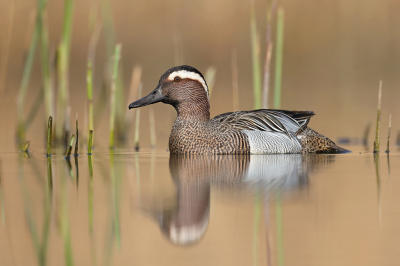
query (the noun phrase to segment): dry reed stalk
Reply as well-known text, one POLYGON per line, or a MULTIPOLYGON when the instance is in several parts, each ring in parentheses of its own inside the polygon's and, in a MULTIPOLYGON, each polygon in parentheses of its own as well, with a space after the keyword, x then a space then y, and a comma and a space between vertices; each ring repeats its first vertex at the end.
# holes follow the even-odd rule
POLYGON ((255 13, 254 0, 250 0, 251 7, 250 10, 250 24, 252 52, 253 85, 254 103, 254 109, 261 109, 261 78, 260 55, 260 42, 257 30, 257 27, 255 13))
POLYGON ((150 108, 149 112, 150 132, 151 145, 151 149, 155 149, 156 147, 156 136, 155 123, 155 119, 154 112, 153 108, 150 108))
POLYGON ((379 152, 380 140, 380 129, 381 111, 381 102, 382 84, 382 79, 379 84, 378 104, 377 111, 377 117, 376 132, 374 144, 374 153, 378 153, 379 152))
POLYGON ((120 56, 121 48, 121 44, 117 44, 115 48, 114 60, 112 77, 111 90, 111 95, 110 116, 110 128, 109 147, 110 149, 114 148, 115 131, 115 127, 116 105, 117 105, 116 98, 117 83, 118 75, 118 71, 120 56))
POLYGON ((236 49, 233 49, 232 52, 232 84, 233 104, 233 111, 239 111, 239 97, 238 78, 238 70, 237 57, 237 53, 236 49))
POLYGON ((205 74, 205 79, 206 79, 209 92, 209 98, 211 98, 211 94, 212 94, 215 82, 216 72, 216 68, 211 66, 212 67, 208 67, 205 74))
POLYGON ((6 80, 7 74, 7 66, 9 54, 9 50, 10 46, 13 27, 14 15, 14 10, 15 2, 16 1, 12 0, 10 2, 10 7, 8 13, 9 13, 7 29, 5 38, 3 39, 2 54, 2 59, 0 67, 0 91, 5 91, 6 80))
POLYGON ((30 142, 28 141, 26 141, 23 147, 22 152, 26 153, 30 152, 29 151, 30 142))
POLYGON ((67 150, 65 156, 67 158, 69 158, 71 154, 73 143, 74 145, 75 136, 76 135, 72 134, 70 139, 69 144, 67 148, 67 150))
MULTIPOLYGON (((139 136, 140 128, 139 130, 140 122, 140 108, 136 110, 135 126, 134 141, 134 147, 135 151, 139 151, 140 147, 139 142, 139 136)), ((140 83, 138 91, 138 99, 142 98, 141 97, 142 89, 142 83, 140 83)))
POLYGON ((389 144, 390 144, 390 140, 391 126, 391 113, 389 117, 389 122, 388 135, 387 144, 387 148, 385 152, 388 153, 390 153, 389 144))
POLYGON ((284 28, 284 10, 281 6, 278 10, 277 23, 277 29, 276 52, 275 75, 274 101, 274 108, 276 109, 280 109, 281 107, 281 92, 282 74, 283 54, 283 50, 284 28))
POLYGON ((264 65, 263 86, 263 95, 262 108, 267 110, 268 106, 269 90, 271 71, 270 65, 271 61, 273 47, 272 38, 272 20, 275 10, 277 1, 275 0, 268 0, 267 3, 267 16, 266 22, 267 20, 266 33, 266 56, 264 65))
POLYGON ((46 156, 48 157, 51 156, 51 152, 52 138, 52 116, 49 116, 48 120, 47 137, 47 152, 46 156))

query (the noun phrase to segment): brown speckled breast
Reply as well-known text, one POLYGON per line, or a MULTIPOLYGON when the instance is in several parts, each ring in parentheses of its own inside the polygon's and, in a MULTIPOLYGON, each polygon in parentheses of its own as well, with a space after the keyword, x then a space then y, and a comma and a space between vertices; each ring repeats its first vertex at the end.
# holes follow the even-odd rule
POLYGON ((171 154, 250 154, 250 147, 246 135, 238 131, 229 130, 225 132, 221 132, 216 128, 207 122, 187 121, 181 121, 177 120, 172 129, 169 140, 169 148, 171 154))

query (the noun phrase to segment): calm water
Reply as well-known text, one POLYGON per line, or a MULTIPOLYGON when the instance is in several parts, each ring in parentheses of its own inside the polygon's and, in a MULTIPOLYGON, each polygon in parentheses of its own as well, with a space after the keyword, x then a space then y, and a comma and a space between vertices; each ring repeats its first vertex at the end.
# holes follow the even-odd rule
POLYGON ((0 218, 0 265, 308 265, 400 265, 400 192, 400 154, 394 150, 388 158, 384 152, 374 161, 373 153, 366 153, 362 147, 349 147, 355 152, 342 155, 207 156, 181 157, 171 156, 167 153, 133 152, 117 151, 113 154, 99 152, 90 157, 81 156, 68 162, 59 154, 48 159, 40 153, 32 153, 28 159, 21 153, 1 154, 0 218))

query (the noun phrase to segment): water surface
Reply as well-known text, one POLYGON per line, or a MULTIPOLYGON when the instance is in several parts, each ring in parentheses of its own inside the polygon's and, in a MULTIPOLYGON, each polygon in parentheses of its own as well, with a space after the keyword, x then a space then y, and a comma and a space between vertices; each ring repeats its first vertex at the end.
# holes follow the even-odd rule
POLYGON ((135 152, 120 150, 113 153, 97 151, 92 156, 82 155, 69 161, 58 155, 47 158, 40 152, 27 156, 21 153, 0 154, 0 173, 1 177, 0 196, 0 265, 308 265, 399 265, 400 211, 399 152, 392 152, 389 157, 383 152, 376 158, 362 147, 351 147, 354 153, 339 155, 199 156, 170 156, 165 152, 135 152))

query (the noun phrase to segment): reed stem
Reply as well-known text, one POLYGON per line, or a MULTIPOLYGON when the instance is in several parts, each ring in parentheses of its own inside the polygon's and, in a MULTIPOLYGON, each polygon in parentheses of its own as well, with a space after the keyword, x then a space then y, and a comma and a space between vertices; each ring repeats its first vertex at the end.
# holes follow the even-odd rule
POLYGON ((47 152, 46 156, 48 157, 51 156, 51 152, 52 138, 52 120, 53 120, 52 116, 49 116, 48 121, 47 138, 47 152))
MULTIPOLYGON (((102 28, 102 24, 100 23, 96 23, 93 30, 90 41, 89 45, 89 49, 87 63, 87 71, 86 75, 87 87, 88 111, 88 130, 93 130, 94 128, 94 123, 93 100, 93 77, 94 75, 93 66, 95 59, 95 52, 98 42, 99 38, 102 28)), ((91 13, 95 13, 95 9, 92 5, 91 12, 91 13)))
POLYGON ((60 43, 58 48, 58 52, 57 71, 59 83, 59 88, 57 108, 56 140, 61 141, 63 138, 64 133, 63 131, 65 124, 66 119, 65 114, 67 107, 69 98, 68 87, 68 77, 69 61, 71 37, 72 33, 73 11, 73 0, 64 0, 64 8, 63 29, 60 43))
POLYGON ((283 53, 284 30, 284 10, 281 6, 278 10, 277 25, 277 29, 276 52, 275 75, 274 101, 274 108, 276 109, 280 109, 281 107, 281 93, 282 75, 283 53))
MULTIPOLYGON (((143 69, 139 66, 135 66, 132 71, 131 82, 128 97, 127 96, 128 102, 127 100, 126 105, 127 107, 132 99, 133 99, 137 96, 139 87, 141 82, 142 70, 143 69)), ((128 132, 133 121, 134 116, 136 113, 136 109, 132 110, 127 110, 127 112, 125 116, 125 133, 127 133, 128 132)))
POLYGON ((88 121, 89 119, 88 126, 88 130, 93 130, 93 78, 92 61, 93 60, 89 59, 87 65, 86 82, 87 80, 87 89, 88 109, 88 121))
POLYGON ((67 158, 69 158, 71 154, 73 143, 74 145, 75 135, 73 134, 72 133, 69 144, 67 148, 67 150, 65 156, 67 158))
POLYGON ((109 147, 110 149, 114 148, 115 130, 115 125, 116 105, 116 92, 117 88, 118 70, 120 55, 121 48, 121 44, 117 44, 115 48, 114 60, 112 77, 111 92, 110 121, 110 130, 109 147))
POLYGON ((381 79, 379 86, 378 102, 377 113, 377 119, 376 130, 376 134, 374 144, 374 153, 378 153, 379 152, 380 140, 380 129, 381 111, 381 101, 382 85, 382 81, 381 79))
POLYGON ((76 157, 78 156, 79 142, 79 138, 78 123, 78 114, 76 114, 76 139, 75 143, 74 156, 76 157))
MULTIPOLYGON (((140 108, 138 109, 136 109, 135 127, 134 140, 134 147, 135 151, 139 151, 140 149, 139 140, 139 136, 140 128, 139 130, 140 122, 140 108)), ((141 97, 142 89, 142 83, 140 83, 138 91, 138 99, 142 98, 141 97)))
POLYGON ((258 36, 256 20, 255 13, 254 0, 250 0, 251 7, 250 10, 250 29, 251 35, 252 55, 253 83, 254 105, 254 109, 261 109, 261 78, 260 55, 260 41, 258 36))
POLYGON ((271 68, 270 66, 271 60, 273 47, 272 38, 272 20, 276 5, 277 0, 268 0, 267 3, 267 14, 266 18, 267 23, 266 28, 266 56, 264 65, 263 86, 263 93, 262 106, 263 110, 268 108, 269 91, 271 72, 271 68))
POLYGON ((23 110, 25 103, 29 79, 30 79, 31 71, 35 55, 36 48, 41 30, 41 14, 46 6, 46 2, 47 1, 43 0, 38 2, 38 12, 36 18, 35 26, 27 56, 24 67, 23 71, 23 75, 20 87, 20 90, 17 97, 17 136, 20 143, 22 143, 25 139, 25 122, 23 110))
POLYGON ((89 130, 89 134, 88 149, 88 155, 92 155, 92 151, 93 135, 93 130, 89 130))
POLYGON ((26 141, 23 147, 22 152, 26 153, 30 152, 29 151, 30 142, 28 141, 26 141))
POLYGON ((216 74, 216 68, 211 66, 212 67, 207 68, 205 75, 205 78, 207 82, 209 93, 208 97, 210 98, 214 87, 216 74))
POLYGON ((389 124, 388 135, 387 144, 387 148, 385 152, 388 153, 390 153, 389 144, 390 146, 390 141, 391 125, 391 115, 390 113, 389 120, 389 124))

